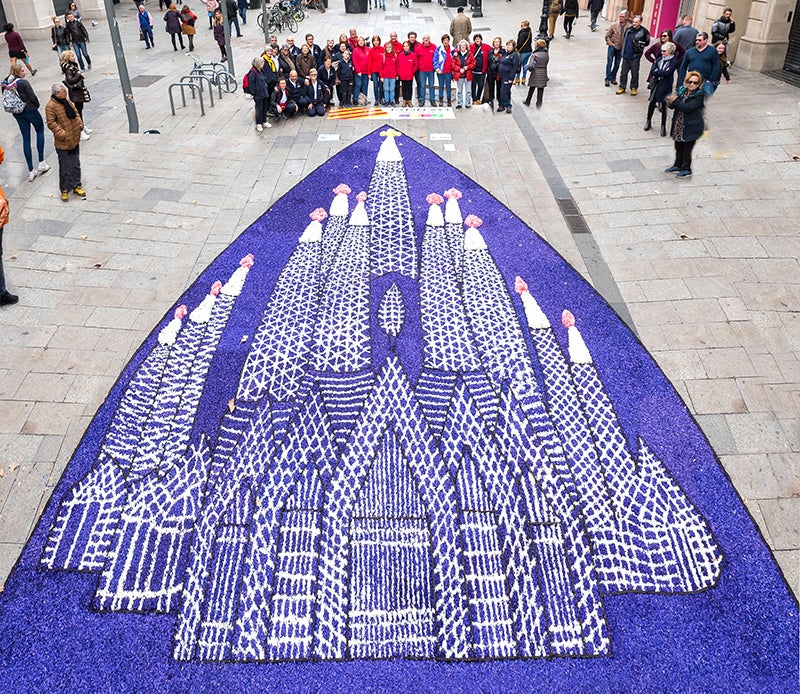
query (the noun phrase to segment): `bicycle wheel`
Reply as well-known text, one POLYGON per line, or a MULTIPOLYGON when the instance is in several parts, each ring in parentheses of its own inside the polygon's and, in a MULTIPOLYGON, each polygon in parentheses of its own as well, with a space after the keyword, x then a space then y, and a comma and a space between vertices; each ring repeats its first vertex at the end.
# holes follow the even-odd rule
POLYGON ((291 33, 295 33, 298 29, 298 25, 293 16, 287 14, 286 21, 286 25, 288 29, 291 33))
POLYGON ((302 8, 297 7, 299 8, 295 8, 294 13, 294 18, 298 23, 304 20, 306 15, 302 8))
POLYGON ((229 73, 226 71, 217 73, 218 78, 221 86, 223 90, 227 93, 232 93, 236 91, 238 86, 237 80, 229 73))
POLYGON ((277 17, 271 16, 269 20, 268 27, 268 31, 270 34, 277 33, 281 31, 281 25, 277 17))
POLYGON ((264 23, 263 13, 259 13, 257 17, 257 23, 260 29, 263 31, 263 21, 264 23))

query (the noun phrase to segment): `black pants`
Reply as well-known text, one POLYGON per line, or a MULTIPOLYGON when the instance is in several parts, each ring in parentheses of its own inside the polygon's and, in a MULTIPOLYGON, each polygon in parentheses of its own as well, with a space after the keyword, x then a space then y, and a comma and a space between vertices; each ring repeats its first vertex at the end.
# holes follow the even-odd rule
POLYGON ((486 80, 484 93, 482 101, 485 102, 492 102, 495 98, 495 93, 499 98, 499 84, 496 73, 488 73, 486 80))
MULTIPOLYGON (((647 118, 647 123, 651 122, 652 117, 655 111, 657 104, 656 100, 651 100, 648 105, 647 118)), ((666 129, 667 113, 668 110, 666 104, 662 103, 661 120, 661 125, 662 129, 666 129)))
POLYGON ((81 186, 81 171, 79 145, 70 150, 57 149, 59 168, 59 182, 61 191, 69 191, 81 186))
POLYGON ((267 123, 267 112, 270 101, 270 97, 254 97, 255 115, 255 122, 257 125, 267 123))
POLYGON ((170 33, 171 40, 174 50, 177 50, 176 37, 180 42, 180 48, 183 49, 185 48, 183 41, 182 34, 178 33, 170 33))
POLYGON ((525 105, 530 105, 535 89, 537 93, 536 104, 536 108, 541 108, 543 100, 544 87, 529 87, 527 98, 525 100, 525 105))
POLYGON ((400 80, 401 84, 402 94, 402 99, 405 101, 411 101, 413 96, 413 80, 400 80))
POLYGON ((353 98, 354 82, 351 78, 350 80, 345 79, 340 81, 340 105, 348 106, 352 104, 353 98))
POLYGON ((576 18, 575 16, 570 16, 564 15, 564 29, 567 36, 571 36, 573 24, 576 18))
POLYGON ((476 101, 481 100, 483 93, 486 77, 485 73, 483 74, 473 73, 472 90, 472 94, 471 94, 473 102, 476 101))
POLYGON ((675 150, 676 154, 675 159, 674 166, 678 167, 682 170, 691 171, 692 166, 692 151, 696 141, 679 142, 675 140, 675 150))

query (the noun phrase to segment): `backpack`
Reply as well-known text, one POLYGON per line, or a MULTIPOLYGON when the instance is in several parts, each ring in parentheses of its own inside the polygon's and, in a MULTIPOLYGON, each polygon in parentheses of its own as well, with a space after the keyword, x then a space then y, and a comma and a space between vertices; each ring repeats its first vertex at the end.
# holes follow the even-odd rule
POLYGON ((242 91, 247 94, 250 94, 250 72, 248 71, 244 76, 242 80, 242 91))
POLYGON ((2 101, 4 110, 9 113, 16 114, 22 113, 26 107, 25 103, 19 95, 17 89, 17 80, 15 79, 11 82, 3 81, 2 86, 3 96, 2 101))

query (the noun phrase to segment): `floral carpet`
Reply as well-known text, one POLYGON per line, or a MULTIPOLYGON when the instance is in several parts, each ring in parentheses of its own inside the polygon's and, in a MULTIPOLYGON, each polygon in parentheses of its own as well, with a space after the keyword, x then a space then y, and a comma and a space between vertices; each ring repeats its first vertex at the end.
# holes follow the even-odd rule
POLYGON ((281 198, 208 267, 141 345, 88 428, 0 597, 0 691, 410 691, 797 691, 798 610, 777 565, 702 433, 656 363, 600 296, 537 234, 480 186, 399 131, 382 127, 343 150, 281 198))

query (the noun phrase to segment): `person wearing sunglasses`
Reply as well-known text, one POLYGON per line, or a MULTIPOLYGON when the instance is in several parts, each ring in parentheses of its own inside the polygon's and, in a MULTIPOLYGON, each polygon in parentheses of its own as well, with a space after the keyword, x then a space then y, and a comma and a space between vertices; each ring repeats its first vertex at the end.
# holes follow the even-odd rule
POLYGON ((679 84, 684 82, 686 74, 692 71, 699 72, 703 79, 703 88, 708 97, 714 93, 715 85, 719 84, 720 72, 720 64, 719 57, 715 48, 709 45, 708 34, 700 31, 695 38, 695 46, 687 51, 681 63, 678 73, 678 80, 679 84))
POLYGON ((684 48, 673 40, 673 32, 667 28, 660 33, 659 40, 655 42, 644 52, 644 56, 651 64, 656 62, 662 56, 662 49, 665 43, 670 42, 675 46, 674 55, 678 65, 679 65, 685 54, 684 48))
POLYGON ((671 129, 671 135, 674 141, 675 155, 674 165, 666 169, 664 173, 675 173, 677 178, 684 178, 692 176, 692 151, 696 142, 702 135, 704 131, 704 123, 703 114, 705 98, 705 94, 701 88, 703 77, 696 71, 691 71, 686 74, 683 86, 679 87, 676 93, 666 97, 667 106, 674 111, 671 129))
POLYGON ((678 61, 676 56, 675 43, 667 42, 661 45, 661 56, 652 64, 648 78, 648 88, 650 92, 646 123, 643 130, 648 131, 652 128, 651 121, 657 105, 661 111, 661 126, 660 133, 662 137, 666 136, 667 109, 663 106, 666 99, 673 92, 674 78, 675 72, 678 66, 678 61))

